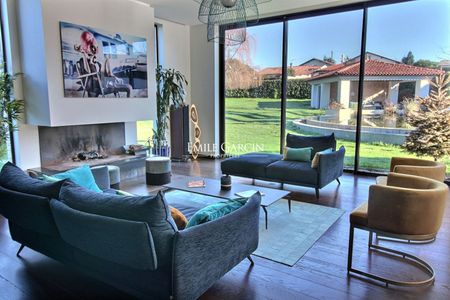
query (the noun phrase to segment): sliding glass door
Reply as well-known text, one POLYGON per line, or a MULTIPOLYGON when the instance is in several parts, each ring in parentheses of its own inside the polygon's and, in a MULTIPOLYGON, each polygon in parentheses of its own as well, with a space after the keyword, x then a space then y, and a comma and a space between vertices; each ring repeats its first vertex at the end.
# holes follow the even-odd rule
MULTIPOLYGON (((439 142, 438 137, 439 133, 431 127, 418 133, 415 138, 410 140, 410 147, 404 147, 405 142, 415 129, 415 119, 421 117, 419 97, 425 98, 430 96, 432 88, 431 83, 436 76, 450 70, 448 63, 450 58, 450 2, 446 0, 421 0, 417 1, 368 8, 367 43, 367 50, 364 81, 363 110, 360 158, 360 170, 385 172, 389 170, 391 156, 416 157, 420 150, 431 153, 439 142), (431 139, 428 143, 419 141, 431 139)), ((447 164, 447 171, 450 172, 450 156, 439 158, 447 164)), ((434 159, 429 155, 425 155, 425 159, 434 159)), ((442 111, 450 107, 441 107, 442 111)), ((422 111, 427 108, 422 106, 422 111)))
POLYGON ((287 133, 306 135, 329 135, 334 133, 338 141, 337 146, 344 145, 347 151, 345 162, 347 168, 353 168, 355 151, 356 117, 358 102, 358 94, 354 92, 359 82, 359 60, 361 49, 361 39, 363 10, 356 10, 347 12, 331 14, 288 21, 288 68, 286 118, 286 125, 287 133))
POLYGON ((258 25, 247 29, 247 38, 244 44, 239 46, 225 45, 225 56, 225 150, 227 154, 233 155, 251 152, 279 152, 280 148, 281 85, 282 45, 283 24, 279 22, 267 25, 258 25))

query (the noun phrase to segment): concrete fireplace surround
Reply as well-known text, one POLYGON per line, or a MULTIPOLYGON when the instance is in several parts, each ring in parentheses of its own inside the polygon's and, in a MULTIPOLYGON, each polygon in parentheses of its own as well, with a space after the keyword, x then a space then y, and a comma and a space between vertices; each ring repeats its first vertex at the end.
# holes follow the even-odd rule
POLYGON ((113 165, 121 167, 121 179, 126 179, 145 174, 144 166, 145 156, 134 156, 126 154, 123 147, 126 143, 126 134, 125 123, 109 123, 107 124, 99 124, 68 126, 54 127, 49 127, 39 126, 39 144, 41 156, 41 168, 38 172, 42 171, 49 174, 65 171, 86 164, 91 166, 102 165, 113 165), (73 159, 79 152, 88 152, 94 151, 105 158, 80 161, 74 161, 73 159))

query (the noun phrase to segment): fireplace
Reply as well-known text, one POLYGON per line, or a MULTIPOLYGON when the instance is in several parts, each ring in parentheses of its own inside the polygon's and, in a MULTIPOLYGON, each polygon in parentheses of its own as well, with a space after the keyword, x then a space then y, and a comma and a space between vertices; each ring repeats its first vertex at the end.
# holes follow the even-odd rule
POLYGON ((125 123, 111 123, 109 124, 101 124, 57 127, 39 127, 39 138, 41 158, 41 167, 58 170, 68 169, 84 163, 89 165, 108 163, 124 155, 123 147, 125 144, 125 123))

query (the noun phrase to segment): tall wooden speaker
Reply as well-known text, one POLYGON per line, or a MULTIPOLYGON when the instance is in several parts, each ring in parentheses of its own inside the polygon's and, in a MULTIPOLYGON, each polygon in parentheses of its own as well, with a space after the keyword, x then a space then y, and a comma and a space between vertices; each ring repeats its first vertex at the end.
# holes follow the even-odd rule
POLYGON ((171 151, 171 159, 180 161, 187 160, 189 156, 188 146, 190 137, 189 122, 189 118, 190 114, 189 109, 189 105, 186 105, 170 112, 170 129, 171 151))

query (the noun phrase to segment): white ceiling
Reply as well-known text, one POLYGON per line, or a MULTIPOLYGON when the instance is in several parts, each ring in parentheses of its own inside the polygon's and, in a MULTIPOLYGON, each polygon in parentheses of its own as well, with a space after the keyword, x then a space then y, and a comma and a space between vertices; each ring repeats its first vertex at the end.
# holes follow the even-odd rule
MULTIPOLYGON (((140 1, 148 3, 155 8, 155 17, 183 24, 190 25, 200 24, 197 18, 199 4, 193 0, 138 0, 140 1)), ((270 2, 264 3, 259 5, 260 17, 266 17, 310 10, 322 8, 342 5, 366 1, 364 0, 273 0, 270 2)))

